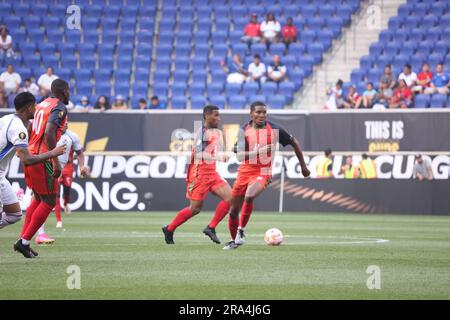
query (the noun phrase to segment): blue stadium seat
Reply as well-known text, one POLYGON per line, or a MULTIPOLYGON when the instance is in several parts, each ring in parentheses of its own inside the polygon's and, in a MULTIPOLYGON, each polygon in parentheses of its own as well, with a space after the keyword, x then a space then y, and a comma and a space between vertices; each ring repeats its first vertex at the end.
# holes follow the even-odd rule
POLYGON ((92 58, 95 53, 96 49, 96 45, 92 43, 85 43, 81 44, 78 44, 77 47, 80 57, 88 56, 92 58))
POLYGON ((172 92, 172 96, 178 96, 185 95, 185 93, 187 89, 187 85, 185 82, 181 83, 174 82, 171 87, 172 92))
POLYGON ((76 87, 77 89, 77 93, 78 95, 82 95, 91 96, 92 94, 92 84, 88 82, 79 82, 81 83, 77 83, 76 87))
POLYGON ((447 101, 447 96, 443 94, 433 94, 430 101, 430 108, 441 108, 446 107, 447 101))
POLYGON ((69 56, 62 56, 61 63, 62 67, 65 68, 72 69, 76 69, 77 67, 77 61, 76 57, 68 55, 69 56))
POLYGON ((224 96, 220 95, 214 95, 212 96, 208 96, 208 100, 210 104, 217 106, 222 109, 223 109, 226 103, 226 100, 224 96))
POLYGON ((154 87, 153 88, 153 95, 155 95, 159 97, 167 97, 168 91, 168 85, 165 83, 155 83, 154 87))
POLYGON ((172 97, 171 102, 171 108, 174 109, 186 109, 186 98, 183 94, 182 96, 176 96, 172 97))
POLYGON ((277 89, 277 84, 273 82, 266 82, 261 85, 261 94, 262 94, 266 96, 270 96, 276 94, 277 89))
POLYGON ((80 56, 80 69, 84 69, 86 68, 91 70, 95 69, 95 65, 96 65, 94 58, 95 57, 84 56, 80 56))
POLYGON ((106 69, 111 70, 113 69, 114 61, 112 56, 105 56, 103 57, 99 57, 99 68, 102 69, 106 69))
POLYGON ((246 96, 256 95, 258 93, 259 89, 259 84, 255 82, 246 82, 248 83, 244 83, 242 93, 246 96))
POLYGON ((225 86, 225 94, 228 96, 234 96, 239 95, 242 87, 242 85, 240 84, 227 83, 225 86))
POLYGON ((42 56, 41 54, 42 60, 45 66, 49 66, 53 67, 54 70, 57 70, 59 67, 59 59, 54 55, 48 55, 42 56))
POLYGON ((414 97, 414 107, 417 108, 428 108, 430 103, 430 95, 426 94, 419 94, 414 97))
POLYGON ((143 98, 146 99, 148 90, 148 82, 135 82, 133 86, 133 96, 137 97, 139 100, 139 98, 143 98))
POLYGON ((214 82, 210 83, 207 87, 207 90, 208 96, 220 95, 222 93, 224 85, 223 81, 221 82, 214 82))
POLYGON ((65 42, 68 43, 72 43, 76 44, 81 43, 81 32, 77 30, 66 30, 65 33, 65 42))
POLYGON ((63 34, 60 30, 56 29, 49 29, 47 26, 46 31, 46 32, 49 44, 50 43, 62 43, 63 39, 63 34))
POLYGON ((269 95, 267 101, 271 109, 283 109, 285 104, 286 104, 286 99, 284 96, 280 95, 269 95))
POLYGON ((295 88, 295 84, 292 82, 281 82, 279 85, 279 94, 288 97, 292 97, 294 94, 295 88))
POLYGON ((191 102, 191 109, 203 109, 207 102, 206 98, 202 95, 194 95, 196 96, 191 96, 190 100, 191 102))
POLYGON ((92 74, 93 73, 89 70, 85 69, 79 69, 74 71, 74 76, 77 82, 89 82, 91 78, 92 74))
POLYGON ((246 98, 243 96, 238 95, 230 96, 226 95, 228 96, 228 105, 230 109, 242 109, 245 107, 246 103, 246 98))
POLYGON ((101 69, 99 69, 94 71, 94 78, 97 84, 101 82, 108 83, 110 82, 111 74, 111 70, 101 69))

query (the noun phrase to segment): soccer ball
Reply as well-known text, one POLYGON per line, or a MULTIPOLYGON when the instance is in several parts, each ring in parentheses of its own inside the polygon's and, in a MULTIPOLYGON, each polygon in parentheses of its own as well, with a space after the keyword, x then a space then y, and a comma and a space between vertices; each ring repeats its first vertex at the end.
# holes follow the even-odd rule
POLYGON ((280 245, 283 242, 284 238, 283 234, 282 233, 279 229, 275 228, 270 228, 272 229, 267 230, 265 234, 264 239, 267 245, 276 246, 280 245))

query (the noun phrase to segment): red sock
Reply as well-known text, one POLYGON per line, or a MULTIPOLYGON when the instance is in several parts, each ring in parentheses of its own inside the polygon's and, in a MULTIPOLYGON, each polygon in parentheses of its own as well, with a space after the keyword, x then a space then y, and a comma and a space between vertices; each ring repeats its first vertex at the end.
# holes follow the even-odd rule
POLYGON ((228 202, 223 200, 217 205, 215 213, 212 219, 208 225, 211 228, 216 228, 217 225, 221 222, 228 212, 230 207, 229 203, 228 202))
POLYGON ((253 203, 244 202, 243 206, 242 207, 242 212, 239 226, 242 228, 245 228, 250 218, 253 208, 253 203))
POLYGON ((20 234, 20 238, 22 237, 29 225, 34 212, 40 203, 40 202, 33 197, 32 201, 26 211, 23 227, 20 234))
POLYGON ((41 226, 42 226, 53 209, 53 206, 51 206, 44 202, 43 203, 42 201, 33 213, 30 223, 22 237, 24 239, 30 241, 41 226))
POLYGON ((170 232, 174 232, 176 228, 188 220, 192 217, 192 214, 189 207, 186 207, 180 211, 172 221, 168 227, 168 229, 170 232))
POLYGON ((230 235, 231 235, 231 239, 234 240, 236 236, 238 228, 239 222, 239 218, 237 217, 233 219, 231 215, 230 214, 228 223, 229 227, 230 235))
POLYGON ((61 206, 60 199, 58 196, 55 208, 55 214, 57 222, 61 222, 62 221, 61 216, 61 206))

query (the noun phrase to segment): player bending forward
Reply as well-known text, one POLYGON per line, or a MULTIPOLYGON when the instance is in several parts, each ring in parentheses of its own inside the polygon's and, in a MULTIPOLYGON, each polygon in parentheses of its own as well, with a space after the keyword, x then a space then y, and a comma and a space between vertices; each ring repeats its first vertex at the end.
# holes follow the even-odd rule
MULTIPOLYGON (((88 167, 85 166, 85 159, 82 145, 78 136, 75 132, 68 130, 67 121, 63 129, 63 133, 57 145, 66 145, 66 152, 57 158, 63 168, 62 174, 59 180, 58 193, 55 209, 55 214, 57 222, 56 224, 56 228, 63 228, 61 213, 61 207, 60 196, 59 192, 61 183, 63 186, 63 191, 64 209, 66 214, 70 214, 70 209, 68 206, 70 199, 70 194, 74 171, 73 160, 74 152, 76 153, 80 170, 80 177, 86 177, 89 173, 88 167)), ((52 244, 55 240, 46 234, 44 224, 38 231, 38 235, 35 239, 36 244, 52 244)))
MULTIPOLYGON (((22 253, 25 258, 33 258, 36 256, 30 249, 30 244, 31 240, 38 230, 44 223, 48 216, 55 206, 58 190, 58 179, 61 174, 61 166, 58 159, 55 158, 51 161, 47 161, 33 165, 24 166, 25 178, 28 186, 33 190, 34 196, 32 201, 27 209, 24 224, 19 239, 14 245, 14 250, 22 253)), ((51 87, 52 96, 44 100, 37 106, 32 125, 30 137, 30 145, 29 149, 32 154, 39 155, 55 148, 67 120, 66 116, 67 112, 66 105, 68 104, 70 95, 68 83, 61 79, 57 79, 52 82, 51 87)))
POLYGON ((22 215, 22 211, 15 192, 12 190, 11 185, 6 177, 10 162, 16 152, 24 165, 31 165, 57 157, 65 152, 65 146, 60 146, 50 151, 41 154, 31 155, 28 149, 28 132, 27 127, 30 121, 34 116, 36 102, 34 96, 30 93, 24 92, 19 94, 15 97, 14 102, 16 113, 4 116, 0 120, 0 202, 2 205, 0 212, 0 229, 15 223, 21 219, 22 215))
POLYGON ((238 160, 243 162, 239 167, 236 181, 233 186, 232 197, 229 220, 229 228, 231 236, 231 241, 222 249, 227 250, 234 249, 245 243, 245 235, 244 230, 250 218, 253 208, 253 202, 264 190, 271 181, 272 175, 272 160, 278 142, 283 146, 291 145, 300 163, 302 174, 307 178, 310 174, 304 159, 298 140, 274 123, 267 121, 267 106, 261 102, 257 101, 251 104, 250 113, 251 120, 242 127, 239 133, 235 152, 236 150, 238 160), (242 213, 239 221, 239 214, 242 207, 242 213))
POLYGON ((220 243, 215 231, 215 228, 228 212, 230 207, 229 203, 231 199, 231 189, 229 185, 223 178, 219 176, 216 170, 216 161, 227 161, 229 157, 223 151, 223 136, 220 130, 217 129, 220 121, 219 108, 211 105, 206 105, 203 110, 203 125, 196 135, 190 163, 187 174, 187 189, 186 196, 190 201, 190 206, 185 208, 179 212, 169 225, 164 226, 162 229, 167 244, 174 244, 173 235, 176 228, 200 212, 202 208, 204 200, 208 194, 210 192, 222 199, 216 208, 215 213, 211 221, 203 231, 214 243, 220 243))

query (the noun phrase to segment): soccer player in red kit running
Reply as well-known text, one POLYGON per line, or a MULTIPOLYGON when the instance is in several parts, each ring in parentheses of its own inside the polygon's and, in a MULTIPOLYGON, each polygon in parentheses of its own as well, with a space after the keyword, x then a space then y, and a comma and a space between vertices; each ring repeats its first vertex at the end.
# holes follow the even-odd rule
POLYGON ((227 154, 223 152, 223 136, 221 132, 218 128, 220 120, 219 109, 217 106, 208 105, 203 108, 203 124, 196 134, 194 141, 194 145, 186 179, 187 183, 187 189, 186 196, 190 201, 190 205, 179 212, 169 225, 164 226, 162 229, 167 244, 174 244, 173 238, 173 234, 176 228, 200 212, 202 208, 204 200, 208 194, 210 192, 222 199, 216 208, 215 213, 211 221, 203 231, 205 235, 209 236, 212 241, 219 244, 220 242, 215 232, 215 228, 228 212, 230 207, 229 203, 231 199, 231 189, 229 185, 216 171, 216 161, 222 161, 226 162, 229 158, 227 154))
POLYGON ((233 186, 232 197, 229 220, 229 228, 231 236, 231 241, 222 249, 227 250, 234 249, 245 243, 245 235, 244 230, 250 218, 253 208, 253 202, 265 189, 267 185, 271 182, 272 172, 272 159, 278 142, 283 146, 291 145, 292 146, 299 161, 303 176, 308 177, 310 173, 305 162, 298 140, 279 126, 267 120, 267 106, 262 102, 257 101, 251 104, 250 111, 251 120, 243 126, 239 133, 235 150, 238 160, 243 162, 239 167, 236 181, 233 186), (239 220, 239 212, 242 210, 241 218, 239 220))
MULTIPOLYGON (((24 166, 25 179, 28 186, 33 190, 34 196, 32 201, 27 209, 24 224, 19 239, 14 245, 14 250, 22 253, 25 258, 33 258, 37 255, 30 250, 30 244, 31 240, 40 227, 44 224, 48 216, 55 206, 58 189, 58 179, 61 174, 62 169, 58 159, 56 158, 49 161, 32 165, 24 166)), ((51 87, 52 95, 37 105, 30 133, 29 149, 31 154, 41 154, 49 151, 55 148, 67 120, 67 112, 66 105, 68 104, 70 95, 68 83, 61 79, 57 79, 52 82, 51 87)))

